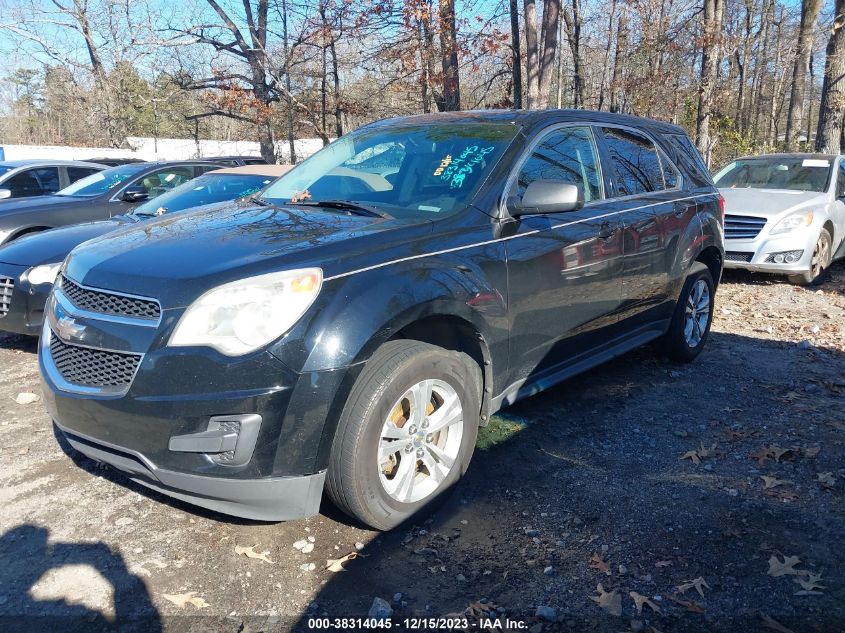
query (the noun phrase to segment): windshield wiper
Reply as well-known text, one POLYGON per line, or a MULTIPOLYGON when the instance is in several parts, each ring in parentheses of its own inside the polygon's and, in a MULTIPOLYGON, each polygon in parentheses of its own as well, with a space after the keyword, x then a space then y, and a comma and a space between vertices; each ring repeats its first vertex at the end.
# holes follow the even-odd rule
POLYGON ((245 199, 248 201, 257 204, 261 206, 275 206, 265 199, 257 195, 252 195, 245 199))
POLYGON ((309 200, 292 203, 288 203, 294 205, 318 207, 348 211, 354 214, 369 217, 377 217, 385 219, 393 219, 392 216, 373 206, 347 200, 336 200, 331 199, 315 201, 309 200))

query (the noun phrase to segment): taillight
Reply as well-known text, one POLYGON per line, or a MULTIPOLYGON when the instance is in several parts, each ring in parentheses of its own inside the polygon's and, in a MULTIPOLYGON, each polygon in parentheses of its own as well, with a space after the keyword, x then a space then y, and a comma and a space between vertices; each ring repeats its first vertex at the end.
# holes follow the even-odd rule
POLYGON ((723 223, 724 223, 725 217, 725 200, 722 195, 719 195, 719 206, 723 223))

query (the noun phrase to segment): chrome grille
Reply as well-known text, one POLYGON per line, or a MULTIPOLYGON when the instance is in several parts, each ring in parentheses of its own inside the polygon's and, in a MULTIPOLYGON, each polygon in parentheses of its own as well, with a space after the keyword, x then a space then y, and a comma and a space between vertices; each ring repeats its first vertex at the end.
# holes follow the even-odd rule
POLYGON ((752 260, 754 253, 752 252, 733 252, 729 251, 725 253, 725 260, 732 262, 749 262, 752 260))
POLYGON ((65 295, 78 307, 84 310, 105 314, 139 319, 156 320, 160 318, 161 309, 158 303, 153 300, 137 298, 101 291, 84 288, 63 275, 59 284, 65 295))
POLYGON ((7 277, 0 277, 0 318, 4 317, 9 311, 11 303, 14 286, 14 280, 7 277))
POLYGON ((91 349, 68 344, 60 340, 55 334, 51 332, 50 353, 54 365, 64 380, 73 385, 102 388, 111 387, 126 387, 131 383, 142 356, 138 354, 124 353, 91 349))
POLYGON ((760 217, 727 214, 725 217, 725 239, 755 239, 767 222, 766 218, 760 217))

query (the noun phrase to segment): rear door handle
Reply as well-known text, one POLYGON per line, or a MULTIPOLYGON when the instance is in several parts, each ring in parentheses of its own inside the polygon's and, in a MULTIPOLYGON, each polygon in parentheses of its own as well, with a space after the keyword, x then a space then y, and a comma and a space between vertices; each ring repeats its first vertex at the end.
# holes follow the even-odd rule
POLYGON ((614 234, 615 230, 613 226, 607 222, 601 224, 600 229, 597 236, 601 239, 608 239, 614 234))

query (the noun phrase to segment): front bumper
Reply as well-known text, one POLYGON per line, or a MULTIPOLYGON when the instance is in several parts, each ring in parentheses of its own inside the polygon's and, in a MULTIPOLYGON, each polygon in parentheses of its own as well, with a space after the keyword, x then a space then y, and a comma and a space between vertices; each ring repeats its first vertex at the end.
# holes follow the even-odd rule
MULTIPOLYGON (((207 348, 170 348, 165 343, 180 314, 163 311, 160 327, 145 327, 94 317, 69 305, 59 288, 48 303, 47 316, 38 352, 45 406, 60 431, 77 451, 128 474, 130 478, 161 493, 216 511, 256 520, 287 520, 314 515, 319 508, 327 461, 324 450, 334 428, 326 422, 337 417, 331 408, 349 370, 296 373, 266 350, 234 359, 207 348), (89 353, 138 352, 141 358, 127 386, 117 391, 74 384, 63 358, 61 344, 89 353), (248 435, 241 425, 234 449, 207 450, 212 425, 221 419, 257 421, 243 455, 241 439, 248 435), (227 451, 238 459, 226 461, 227 451)), ((78 371, 72 359, 70 372, 78 371)))
POLYGON ((24 274, 30 267, 0 263, 0 279, 10 279, 12 284, 12 292, 8 306, 8 312, 4 315, 0 315, 0 330, 21 334, 35 336, 39 335, 43 323, 45 306, 51 287, 47 284, 32 286, 26 279, 24 274))
POLYGON ((311 475, 254 479, 234 479, 219 477, 211 477, 162 469, 152 463, 141 454, 74 433, 58 424, 54 423, 71 446, 84 455, 99 462, 107 464, 124 473, 132 480, 158 492, 191 504, 226 514, 255 520, 270 521, 292 520, 315 515, 319 510, 326 473, 322 472, 311 475))
POLYGON ((780 274, 801 274, 810 271, 812 255, 820 230, 812 226, 806 229, 798 230, 787 234, 771 236, 765 230, 753 240, 725 239, 725 248, 726 254, 724 267, 730 269, 744 269, 752 271, 780 274), (790 263, 777 263, 766 261, 773 254, 799 250, 804 252, 797 261, 790 263))

